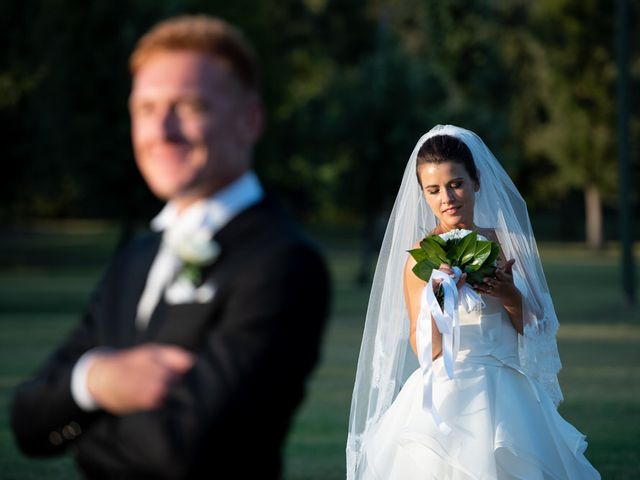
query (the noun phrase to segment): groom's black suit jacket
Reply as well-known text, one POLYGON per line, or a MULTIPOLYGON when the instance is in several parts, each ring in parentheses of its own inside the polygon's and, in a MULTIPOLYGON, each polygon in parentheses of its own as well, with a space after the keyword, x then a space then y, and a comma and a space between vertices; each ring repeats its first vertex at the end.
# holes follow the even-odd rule
POLYGON ((12 424, 18 444, 27 455, 49 455, 72 449, 80 467, 89 478, 192 478, 225 479, 246 478, 267 479, 279 477, 281 448, 293 412, 302 399, 305 379, 316 362, 328 303, 328 279, 324 263, 315 250, 270 200, 264 200, 239 214, 214 237, 222 249, 218 260, 203 272, 203 278, 217 288, 212 301, 204 304, 157 305, 147 329, 139 333, 135 326, 137 304, 145 286, 147 275, 161 241, 156 233, 136 240, 117 251, 81 322, 35 376, 16 389, 12 410, 12 424), (104 411, 88 413, 79 408, 70 395, 71 369, 82 354, 93 347, 125 348, 147 342, 168 343, 183 347, 197 354, 197 363, 171 391, 165 405, 161 409, 116 417, 104 411))

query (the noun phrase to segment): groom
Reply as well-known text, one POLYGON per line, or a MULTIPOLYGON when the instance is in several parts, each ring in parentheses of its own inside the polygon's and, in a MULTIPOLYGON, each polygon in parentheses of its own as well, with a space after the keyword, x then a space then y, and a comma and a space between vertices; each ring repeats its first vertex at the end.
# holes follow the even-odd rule
POLYGON ((86 477, 128 479, 163 478, 279 478, 282 446, 293 412, 303 398, 304 382, 316 362, 328 303, 328 278, 322 259, 299 232, 266 195, 252 169, 252 149, 261 134, 263 119, 256 68, 251 51, 235 28, 216 18, 197 16, 173 18, 156 26, 140 40, 130 59, 133 82, 129 101, 136 163, 150 189, 168 204, 151 223, 153 233, 128 243, 115 254, 81 321, 34 377, 17 388, 12 407, 12 426, 19 446, 27 455, 49 455, 71 450, 86 477))

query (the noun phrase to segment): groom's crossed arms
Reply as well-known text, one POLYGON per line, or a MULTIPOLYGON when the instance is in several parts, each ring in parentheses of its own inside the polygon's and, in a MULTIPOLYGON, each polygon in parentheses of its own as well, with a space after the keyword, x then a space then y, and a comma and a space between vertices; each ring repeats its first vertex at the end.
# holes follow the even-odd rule
MULTIPOLYGON (((191 345, 142 344, 124 348, 104 340, 121 341, 130 319, 115 319, 112 313, 125 310, 122 291, 141 289, 131 284, 130 263, 135 264, 136 248, 120 253, 105 277, 83 321, 37 376, 18 390, 14 401, 13 422, 17 438, 24 451, 37 455, 58 453, 72 445, 85 472, 98 478, 105 472, 124 477, 131 472, 156 478, 186 478, 215 451, 224 452, 225 444, 250 434, 260 443, 266 463, 286 432, 291 412, 302 396, 304 379, 316 360, 318 343, 325 315, 328 292, 326 272, 320 258, 303 242, 291 238, 277 218, 264 215, 259 231, 220 263, 222 282, 213 305, 192 305, 207 312, 202 320, 207 326, 201 333, 193 332, 191 345), (99 386, 93 390, 102 408, 95 412, 82 412, 70 395, 71 372, 76 361, 87 351, 104 344, 115 349, 102 355, 94 367, 99 386), (256 256, 242 253, 257 250, 258 245, 273 245, 256 256), (69 424, 81 432, 69 436, 69 424)), ((159 341, 169 340, 173 333, 188 327, 191 317, 182 326, 177 322, 163 324, 154 331, 159 341)), ((237 220, 239 224, 245 218, 268 208, 259 205, 237 220)), ((260 452, 253 457, 260 464, 260 452)), ((252 468, 249 463, 239 469, 252 468)))

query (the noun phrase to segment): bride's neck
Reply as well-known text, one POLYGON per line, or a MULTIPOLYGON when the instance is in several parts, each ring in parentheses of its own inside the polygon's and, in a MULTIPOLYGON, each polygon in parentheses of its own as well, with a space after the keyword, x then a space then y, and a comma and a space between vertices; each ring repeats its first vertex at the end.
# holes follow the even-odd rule
POLYGON ((438 224, 434 230, 434 234, 440 234, 445 233, 449 231, 457 229, 461 229, 475 231, 480 230, 473 222, 471 225, 467 224, 459 224, 452 226, 445 225, 441 223, 442 224, 438 224))

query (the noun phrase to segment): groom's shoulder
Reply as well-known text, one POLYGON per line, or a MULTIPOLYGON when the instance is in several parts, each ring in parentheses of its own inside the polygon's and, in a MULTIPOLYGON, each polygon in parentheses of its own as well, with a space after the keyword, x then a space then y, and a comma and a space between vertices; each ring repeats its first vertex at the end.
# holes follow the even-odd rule
POLYGON ((161 239, 161 233, 149 231, 145 231, 143 232, 137 233, 122 239, 120 241, 116 247, 115 251, 118 253, 122 252, 123 253, 132 252, 149 249, 157 248, 161 239))
POLYGON ((236 247, 243 245, 242 249, 246 252, 251 252, 260 259, 255 260, 266 262, 273 258, 291 255, 302 260, 311 257, 322 261, 320 249, 316 243, 294 219, 284 206, 274 196, 268 196, 260 202, 249 209, 237 219, 237 225, 231 226, 234 233, 238 233, 242 229, 242 235, 233 235, 236 242, 236 247))
POLYGON ((112 257, 112 263, 117 263, 123 261, 128 261, 142 257, 151 254, 155 254, 159 246, 161 238, 161 234, 156 232, 145 232, 135 234, 126 238, 121 239, 115 247, 112 257))
POLYGON ((237 243, 267 242, 272 246, 279 243, 299 240, 304 236, 296 223, 275 197, 269 195, 236 216, 229 223, 219 234, 223 241, 231 241, 237 243))
POLYGON ((289 249, 290 248, 316 251, 318 249, 314 241, 280 202, 274 197, 267 197, 263 203, 259 206, 263 211, 264 215, 261 227, 256 229, 256 234, 262 238, 261 241, 268 241, 271 245, 289 249))

